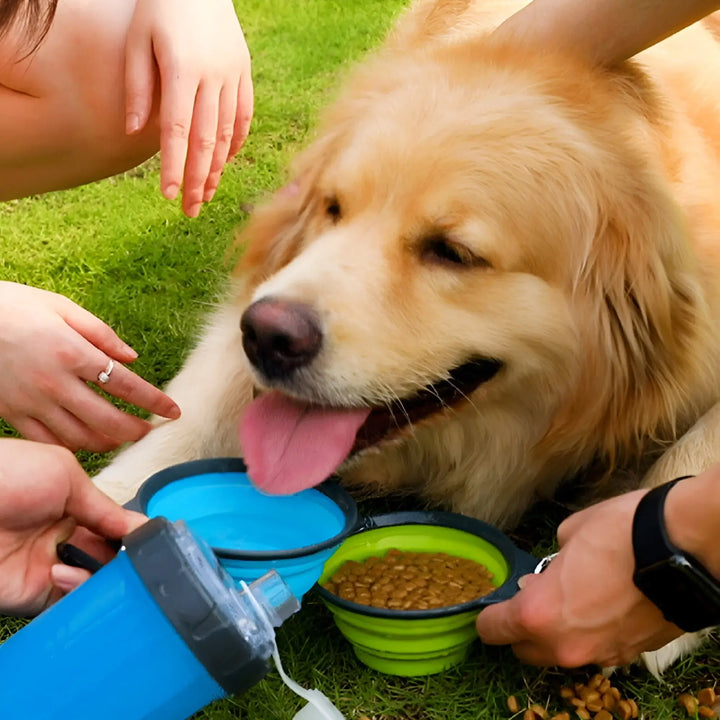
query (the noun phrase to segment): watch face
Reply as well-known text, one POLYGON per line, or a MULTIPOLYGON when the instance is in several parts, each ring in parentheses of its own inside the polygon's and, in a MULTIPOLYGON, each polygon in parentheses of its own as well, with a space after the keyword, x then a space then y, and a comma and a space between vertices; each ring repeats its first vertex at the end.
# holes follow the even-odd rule
POLYGON ((655 604, 661 609, 665 618, 685 631, 694 631, 720 624, 720 582, 716 581, 702 566, 693 562, 692 558, 676 553, 659 563, 637 570, 634 576, 635 585, 655 604))

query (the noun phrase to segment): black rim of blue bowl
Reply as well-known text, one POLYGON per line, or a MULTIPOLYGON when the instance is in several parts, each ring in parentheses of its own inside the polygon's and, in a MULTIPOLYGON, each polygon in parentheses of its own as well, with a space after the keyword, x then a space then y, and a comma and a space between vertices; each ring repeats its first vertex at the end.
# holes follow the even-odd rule
POLYGON ((315 587, 319 595, 327 602, 351 612, 372 617, 400 620, 416 620, 446 617, 472 611, 477 612, 488 605, 508 599, 518 591, 517 581, 520 576, 533 572, 539 560, 518 548, 505 533, 494 526, 474 518, 456 513, 440 511, 408 511, 383 514, 367 518, 358 532, 370 532, 377 529, 409 525, 434 525, 462 531, 481 538, 497 549, 503 557, 508 567, 508 574, 504 582, 491 593, 467 602, 449 606, 424 610, 403 610, 379 608, 349 601, 336 595, 325 588, 318 582, 315 587))
MULTIPOLYGON (((220 558, 252 561, 293 559, 309 556, 337 545, 358 529, 358 510, 355 502, 348 492, 331 478, 312 489, 322 493, 336 504, 345 517, 344 527, 339 533, 319 543, 286 550, 258 551, 245 551, 212 546, 213 552, 220 558)), ((190 461, 172 466, 154 474, 143 483, 137 492, 136 501, 129 503, 145 514, 151 498, 160 490, 175 481, 198 475, 214 473, 247 473, 247 468, 242 458, 232 457, 222 457, 190 461)))

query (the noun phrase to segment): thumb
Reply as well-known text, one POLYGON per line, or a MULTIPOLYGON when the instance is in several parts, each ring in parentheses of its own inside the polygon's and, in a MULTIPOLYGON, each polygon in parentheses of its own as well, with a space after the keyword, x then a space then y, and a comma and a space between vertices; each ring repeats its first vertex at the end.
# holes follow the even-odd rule
POLYGON ((80 465, 76 463, 69 470, 70 489, 65 507, 65 514, 75 520, 77 524, 105 538, 119 539, 147 521, 145 515, 125 509, 102 492, 83 471, 80 465))
POLYGON ((152 107, 154 89, 156 78, 155 62, 151 40, 149 36, 139 35, 136 30, 129 33, 126 48, 125 83, 126 134, 134 134, 140 132, 147 123, 152 107))

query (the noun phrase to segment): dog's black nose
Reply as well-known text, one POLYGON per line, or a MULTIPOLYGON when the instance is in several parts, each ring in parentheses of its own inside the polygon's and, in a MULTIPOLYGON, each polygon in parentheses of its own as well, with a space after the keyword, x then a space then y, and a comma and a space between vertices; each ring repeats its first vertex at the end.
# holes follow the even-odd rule
POLYGON ((317 316, 309 306, 295 302, 283 301, 271 298, 265 298, 250 305, 242 315, 240 325, 243 337, 243 347, 250 362, 268 378, 272 379, 285 377, 294 370, 310 363, 320 350, 322 342, 322 334, 317 316))

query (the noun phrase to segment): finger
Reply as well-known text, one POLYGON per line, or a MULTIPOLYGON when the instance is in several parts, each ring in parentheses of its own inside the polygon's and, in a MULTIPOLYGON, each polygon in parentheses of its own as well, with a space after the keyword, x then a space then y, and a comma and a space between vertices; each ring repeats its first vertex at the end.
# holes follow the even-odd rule
POLYGON ((184 176, 183 191, 183 209, 188 217, 197 217, 201 208, 205 185, 210 169, 217 138, 219 109, 219 90, 211 84, 204 83, 200 86, 196 99, 188 148, 188 153, 184 176))
POLYGON ((496 604, 490 605, 481 611, 476 621, 476 629, 482 642, 489 645, 501 645, 517 643, 527 635, 520 623, 519 616, 519 605, 516 594, 515 598, 496 604))
MULTIPOLYGON (((90 578, 91 574, 87 570, 62 564, 54 564, 50 570, 50 574, 52 585, 62 594, 66 594, 90 578)), ((58 598, 51 594, 51 600, 50 604, 58 598)))
POLYGON ((63 445, 64 443, 39 420, 33 417, 15 418, 6 418, 25 439, 52 445, 63 445))
POLYGON ((64 407, 55 405, 49 405, 43 409, 41 422, 60 440, 59 444, 74 452, 83 449, 95 452, 108 452, 126 440, 112 438, 104 433, 94 430, 64 407))
POLYGON ((59 312, 66 324, 95 346, 111 357, 121 362, 133 362, 137 357, 137 353, 114 332, 111 327, 88 311, 66 298, 61 298, 59 312))
POLYGON ((188 152, 188 144, 197 88, 196 84, 173 76, 173 66, 171 65, 162 73, 162 95, 160 111, 161 143, 161 190, 166 199, 176 199, 183 179, 183 173, 188 152))
POLYGON ((156 69, 152 45, 147 38, 136 33, 128 33, 128 42, 126 48, 125 87, 126 134, 134 134, 140 132, 147 122, 151 112, 153 99, 156 69))
POLYGON ((228 159, 232 159, 242 147, 249 133, 251 123, 254 112, 254 91, 252 77, 249 71, 241 79, 238 94, 235 127, 233 138, 231 144, 228 159))
POLYGON ((71 416, 76 424, 73 437, 75 438, 82 432, 80 448, 101 452, 106 452, 126 442, 136 442, 145 436, 153 427, 148 421, 117 408, 85 385, 85 392, 78 395, 70 406, 64 408, 71 416))
POLYGON ((167 395, 153 385, 122 365, 114 364, 109 380, 105 383, 98 383, 97 375, 93 377, 91 373, 83 376, 86 381, 93 382, 104 391, 137 407, 166 418, 177 419, 181 413, 179 406, 167 395))
POLYGON ((205 183, 202 200, 207 203, 212 199, 219 184, 223 168, 229 156, 230 146, 233 137, 237 103, 237 93, 233 90, 228 89, 228 86, 223 86, 220 97, 217 134, 215 147, 207 179, 205 183))
POLYGON ((523 641, 512 644, 512 649, 515 655, 524 663, 537 666, 559 665, 559 658, 552 648, 547 647, 535 641, 523 641))
POLYGON ((96 486, 84 472, 77 462, 75 468, 69 468, 70 489, 65 508, 67 515, 74 518, 78 524, 103 537, 113 539, 119 539, 146 522, 147 518, 141 514, 124 508, 116 503, 96 486))

